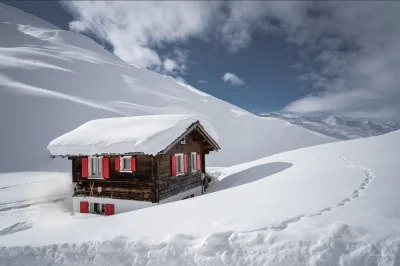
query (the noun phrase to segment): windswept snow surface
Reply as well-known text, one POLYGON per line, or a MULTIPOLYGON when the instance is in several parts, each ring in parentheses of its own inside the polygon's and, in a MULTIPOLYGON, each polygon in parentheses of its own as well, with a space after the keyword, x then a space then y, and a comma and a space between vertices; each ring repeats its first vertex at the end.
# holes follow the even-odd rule
POLYGON ((16 263, 34 265, 50 264, 55 265, 260 265, 400 265, 400 211, 398 204, 400 200, 398 170, 398 158, 400 154, 400 131, 381 136, 326 144, 282 153, 216 171, 219 178, 214 185, 223 184, 218 189, 200 197, 109 217, 91 217, 84 220, 80 214, 74 219, 54 219, 50 216, 41 222, 32 223, 28 214, 23 220, 13 220, 13 228, 8 222, 4 236, 0 236, 0 259, 12 265, 16 263), (228 182, 232 178, 240 183, 228 182), (9 234, 15 227, 19 231, 9 234))
POLYGON ((179 114, 199 116, 210 123, 217 133, 222 151, 207 156, 207 166, 228 166, 260 158, 280 152, 323 143, 331 142, 336 140, 287 123, 277 119, 259 117, 172 78, 124 63, 92 40, 82 35, 60 29, 40 19, 16 9, 0 3, 0 119, 2 126, 0 146, 4 152, 0 153, 0 172, 23 171, 70 171, 70 161, 60 159, 51 159, 46 148, 49 142, 62 135, 93 119, 128 116, 171 114, 179 114), (29 157, 22 165, 16 158, 29 157))
POLYGON ((127 117, 99 119, 88 122, 52 141, 47 147, 52 155, 77 155, 86 154, 88 155, 108 153, 122 154, 131 152, 135 152, 155 155, 163 150, 185 132, 188 127, 194 122, 198 121, 216 142, 219 138, 211 125, 200 117, 189 115, 151 115, 147 116, 127 117))

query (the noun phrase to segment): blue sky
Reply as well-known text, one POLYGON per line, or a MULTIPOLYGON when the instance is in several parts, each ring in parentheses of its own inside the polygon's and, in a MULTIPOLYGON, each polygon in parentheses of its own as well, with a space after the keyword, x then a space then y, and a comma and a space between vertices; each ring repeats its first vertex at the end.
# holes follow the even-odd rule
POLYGON ((100 2, 68 1, 61 3, 53 1, 13 1, 8 3, 46 20, 62 29, 71 30, 90 36, 113 52, 124 61, 184 80, 199 89, 254 113, 273 112, 289 113, 302 116, 338 115, 345 118, 387 121, 400 119, 400 91, 398 87, 400 80, 400 53, 397 47, 400 43, 400 20, 396 11, 400 5, 393 2, 369 2, 362 4, 355 2, 332 2, 326 3, 298 1, 242 2, 191 1, 165 2, 100 2))

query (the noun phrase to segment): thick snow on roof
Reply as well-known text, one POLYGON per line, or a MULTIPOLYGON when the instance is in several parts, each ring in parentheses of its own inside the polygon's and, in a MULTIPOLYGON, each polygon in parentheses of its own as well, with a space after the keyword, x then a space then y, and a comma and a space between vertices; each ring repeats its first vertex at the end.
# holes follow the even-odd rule
POLYGON ((84 155, 107 154, 113 153, 117 154, 132 153, 156 154, 164 149, 186 131, 189 126, 196 121, 200 121, 200 123, 213 139, 218 140, 215 131, 209 123, 200 117, 192 115, 183 115, 175 114, 173 115, 156 115, 99 119, 90 121, 67 133, 53 140, 47 147, 52 155, 84 155))

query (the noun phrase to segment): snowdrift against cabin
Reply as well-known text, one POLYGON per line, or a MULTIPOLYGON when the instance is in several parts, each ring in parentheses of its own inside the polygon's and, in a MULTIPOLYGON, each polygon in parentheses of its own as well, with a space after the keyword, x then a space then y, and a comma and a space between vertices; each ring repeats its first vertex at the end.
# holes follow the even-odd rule
POLYGON ((90 121, 67 133, 53 140, 47 147, 52 156, 94 155, 99 154, 115 154, 138 153, 154 155, 162 151, 184 133, 188 127, 198 120, 214 141, 218 141, 218 136, 212 126, 206 120, 194 115, 177 115, 156 115, 99 119, 90 121))

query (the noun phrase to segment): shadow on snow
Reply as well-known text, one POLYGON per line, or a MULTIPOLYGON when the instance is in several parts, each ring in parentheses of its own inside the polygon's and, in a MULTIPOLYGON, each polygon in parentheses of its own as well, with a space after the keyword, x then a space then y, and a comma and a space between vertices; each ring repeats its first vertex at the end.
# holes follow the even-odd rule
POLYGON ((214 183, 207 191, 207 193, 210 193, 238 186, 253 182, 285 170, 294 164, 283 162, 272 162, 274 163, 269 163, 255 166, 234 174, 227 176, 221 180, 218 180, 217 177, 214 177, 214 183))

